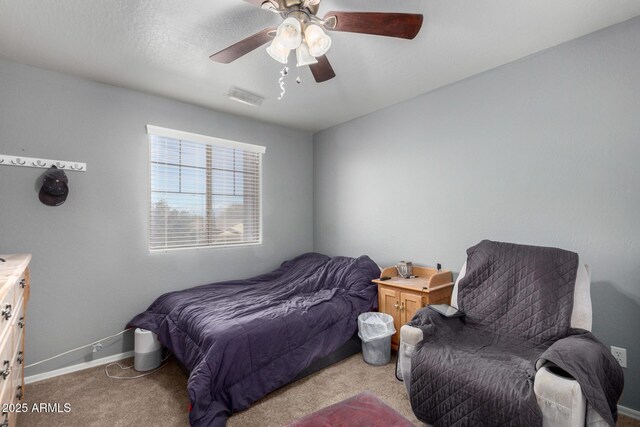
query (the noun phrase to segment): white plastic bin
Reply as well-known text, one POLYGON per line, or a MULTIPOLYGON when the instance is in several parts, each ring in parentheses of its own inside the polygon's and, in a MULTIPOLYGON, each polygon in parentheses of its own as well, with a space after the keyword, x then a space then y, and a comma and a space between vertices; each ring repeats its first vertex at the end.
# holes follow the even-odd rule
POLYGON ((372 365, 384 365, 390 362, 391 354, 391 337, 395 332, 395 328, 393 322, 393 317, 385 313, 371 312, 361 314, 358 318, 358 335, 362 342, 362 353, 365 362, 372 365))

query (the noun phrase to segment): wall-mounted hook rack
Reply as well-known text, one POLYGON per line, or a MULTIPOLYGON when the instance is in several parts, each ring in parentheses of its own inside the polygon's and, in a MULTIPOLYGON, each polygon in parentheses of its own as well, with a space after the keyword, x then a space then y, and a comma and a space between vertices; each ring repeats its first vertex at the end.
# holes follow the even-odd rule
POLYGON ((55 166, 59 169, 74 171, 85 172, 87 167, 85 163, 67 161, 33 158, 20 156, 4 155, 0 154, 0 165, 29 167, 42 168, 48 168, 55 166))

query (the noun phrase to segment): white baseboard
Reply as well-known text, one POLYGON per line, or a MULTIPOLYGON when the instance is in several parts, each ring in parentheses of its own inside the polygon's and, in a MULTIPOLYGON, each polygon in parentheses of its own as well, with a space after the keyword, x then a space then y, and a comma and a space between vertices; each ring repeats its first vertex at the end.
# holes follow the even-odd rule
POLYGON ((624 415, 628 417, 640 420, 640 411, 618 405, 618 413, 622 415, 624 415))
POLYGON ((24 378, 25 384, 29 384, 55 377, 74 372, 79 371, 109 363, 119 361, 128 358, 133 357, 134 353, 132 350, 128 352, 122 353, 97 359, 87 362, 39 374, 28 376, 24 378))

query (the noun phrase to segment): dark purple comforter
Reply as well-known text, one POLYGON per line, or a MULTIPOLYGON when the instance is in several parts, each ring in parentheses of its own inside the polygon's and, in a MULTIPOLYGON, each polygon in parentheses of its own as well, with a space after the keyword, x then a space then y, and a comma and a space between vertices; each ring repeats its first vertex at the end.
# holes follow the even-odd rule
POLYGON ((148 329, 157 334, 160 340, 189 370, 188 392, 191 403, 190 423, 194 426, 224 426, 231 413, 244 409, 266 394, 286 384, 317 358, 331 353, 348 340, 357 329, 357 315, 372 309, 377 301, 377 287, 370 281, 379 276, 379 269, 367 255, 357 258, 336 257, 332 258, 319 254, 309 253, 285 262, 275 271, 249 279, 215 283, 162 295, 145 311, 130 321, 128 326, 148 329))

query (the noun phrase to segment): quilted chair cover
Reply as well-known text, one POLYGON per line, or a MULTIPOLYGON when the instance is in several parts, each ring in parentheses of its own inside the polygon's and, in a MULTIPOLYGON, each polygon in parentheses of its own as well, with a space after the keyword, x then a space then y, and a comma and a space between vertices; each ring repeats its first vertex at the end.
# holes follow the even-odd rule
POLYGON ((425 339, 417 345, 411 361, 411 381, 408 385, 413 409, 419 419, 436 426, 463 425, 542 425, 542 417, 534 391, 534 379, 536 375, 536 361, 540 358, 558 363, 580 381, 590 383, 585 392, 597 405, 598 412, 613 426, 616 415, 615 404, 622 390, 622 372, 604 346, 587 331, 571 328, 573 295, 578 259, 577 254, 559 249, 484 241, 468 250, 467 272, 459 284, 458 305, 467 315, 461 319, 448 319, 427 308, 418 312, 410 324, 421 329, 425 339), (591 353, 591 358, 577 359, 574 353, 591 353))

